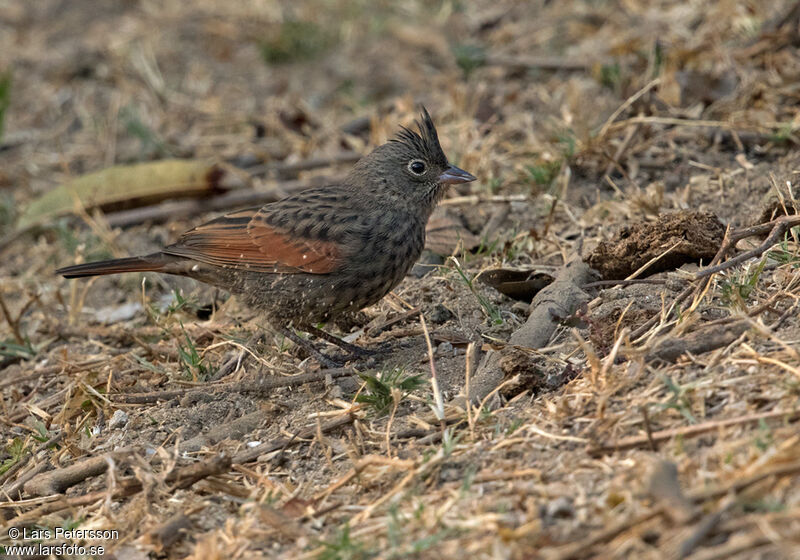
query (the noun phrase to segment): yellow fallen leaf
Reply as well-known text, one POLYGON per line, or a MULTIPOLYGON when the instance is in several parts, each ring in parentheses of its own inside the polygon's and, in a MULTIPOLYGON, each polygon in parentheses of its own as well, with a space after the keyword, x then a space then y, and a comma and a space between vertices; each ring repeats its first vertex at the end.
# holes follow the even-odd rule
POLYGON ((19 230, 45 224, 55 218, 75 212, 81 205, 88 210, 99 208, 103 210, 121 206, 132 207, 155 203, 170 198, 196 196, 220 190, 220 181, 226 172, 209 160, 182 160, 172 159, 128 165, 120 165, 83 175, 53 189, 32 202, 21 215, 17 225, 19 230))

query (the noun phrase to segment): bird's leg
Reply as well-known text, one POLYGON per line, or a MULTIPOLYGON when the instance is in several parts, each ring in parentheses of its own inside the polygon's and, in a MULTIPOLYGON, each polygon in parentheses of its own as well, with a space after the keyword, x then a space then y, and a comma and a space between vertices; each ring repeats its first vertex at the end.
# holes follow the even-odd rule
POLYGON ((350 343, 325 331, 310 325, 302 325, 301 329, 316 337, 326 341, 337 346, 352 356, 357 357, 367 357, 373 355, 374 352, 350 343))
POLYGON ((316 349, 312 343, 296 334, 292 329, 280 326, 274 326, 275 330, 291 340, 296 344, 306 350, 308 354, 312 357, 324 367, 331 368, 338 368, 342 365, 329 358, 316 349))

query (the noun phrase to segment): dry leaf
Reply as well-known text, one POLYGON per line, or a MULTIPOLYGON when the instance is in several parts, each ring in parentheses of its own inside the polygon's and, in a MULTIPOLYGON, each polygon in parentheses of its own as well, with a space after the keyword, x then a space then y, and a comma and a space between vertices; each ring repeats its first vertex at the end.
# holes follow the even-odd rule
POLYGON ((166 160, 113 167, 78 177, 50 191, 32 202, 20 217, 17 226, 20 230, 48 223, 54 218, 75 212, 78 203, 88 210, 98 208, 105 210, 121 206, 132 207, 155 203, 168 198, 197 196, 222 190, 221 181, 226 172, 217 165, 207 160, 173 160, 166 160))
POLYGON ((550 275, 533 271, 506 269, 499 268, 484 271, 476 278, 481 282, 514 299, 530 302, 536 294, 554 280, 550 275))

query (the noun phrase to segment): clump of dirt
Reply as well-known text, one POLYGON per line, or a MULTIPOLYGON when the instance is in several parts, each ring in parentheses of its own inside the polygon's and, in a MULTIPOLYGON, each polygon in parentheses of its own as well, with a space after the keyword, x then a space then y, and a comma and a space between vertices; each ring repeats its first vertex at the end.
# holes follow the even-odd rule
POLYGON ((625 279, 651 260, 658 258, 646 271, 645 276, 677 268, 686 263, 712 259, 720 247, 724 234, 725 228, 715 214, 708 212, 683 211, 661 215, 655 222, 639 222, 622 228, 611 241, 601 241, 585 261, 600 273, 605 280, 625 279))
POLYGON ((520 375, 522 380, 520 385, 536 387, 544 377, 541 371, 540 366, 535 357, 521 349, 510 347, 505 349, 501 352, 502 356, 500 362, 500 366, 507 380, 515 375, 520 375))
POLYGON ((589 337, 595 348, 601 354, 606 354, 613 345, 620 331, 626 327, 636 329, 662 310, 663 301, 672 301, 682 288, 681 284, 675 281, 665 280, 665 284, 637 284, 603 291, 600 295, 601 303, 591 310, 586 320, 589 326, 589 337))
POLYGON ((558 363, 520 348, 508 346, 500 351, 501 356, 499 364, 503 372, 505 380, 510 380, 518 375, 516 382, 504 384, 499 393, 506 399, 511 399, 525 391, 536 394, 557 389, 575 377, 578 373, 569 366, 558 363))

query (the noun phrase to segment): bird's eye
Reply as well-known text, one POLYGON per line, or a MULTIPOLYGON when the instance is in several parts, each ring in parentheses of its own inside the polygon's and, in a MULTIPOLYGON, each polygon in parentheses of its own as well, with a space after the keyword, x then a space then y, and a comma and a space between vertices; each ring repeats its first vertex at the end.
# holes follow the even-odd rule
POLYGON ((416 175, 423 175, 427 168, 425 162, 421 160, 416 159, 409 162, 408 167, 410 172, 416 175))

